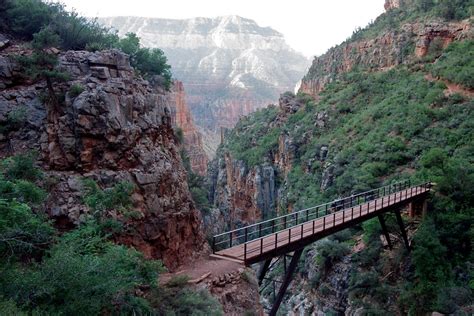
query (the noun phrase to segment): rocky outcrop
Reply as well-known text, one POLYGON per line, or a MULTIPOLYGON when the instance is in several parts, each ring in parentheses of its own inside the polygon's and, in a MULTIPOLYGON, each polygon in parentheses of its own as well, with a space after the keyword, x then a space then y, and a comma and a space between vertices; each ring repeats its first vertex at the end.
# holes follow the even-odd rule
MULTIPOLYGON (((296 84, 301 78, 309 65, 307 58, 291 49, 285 41, 282 34, 268 27, 260 27, 254 21, 237 16, 225 16, 214 18, 196 18, 180 20, 134 17, 114 17, 98 19, 104 25, 116 28, 121 36, 134 31, 141 39, 142 45, 163 49, 172 67, 174 76, 184 83, 187 94, 187 101, 196 123, 201 128, 203 133, 215 135, 205 136, 211 141, 217 141, 221 127, 232 128, 240 118, 277 100, 280 93, 294 90, 296 84)), ((214 154, 218 144, 214 142, 209 148, 209 154, 214 154)))
POLYGON ((8 125, 13 114, 22 113, 21 124, 13 128, 3 129, 0 139, 0 153, 1 157, 33 150, 38 153, 39 162, 45 171, 49 194, 47 208, 49 215, 64 227, 75 225, 86 218, 90 210, 82 203, 82 178, 92 178, 103 187, 109 187, 124 179, 134 184, 133 207, 137 214, 131 219, 118 214, 109 214, 123 221, 124 230, 115 237, 117 241, 138 248, 146 257, 161 259, 171 269, 189 260, 204 247, 200 216, 193 203, 186 182, 186 173, 183 167, 171 122, 171 95, 161 87, 150 85, 147 81, 135 76, 127 55, 115 50, 101 52, 71 51, 59 54, 60 69, 69 74, 70 80, 55 86, 56 91, 66 94, 59 110, 45 106, 42 97, 46 90, 44 82, 17 84, 15 66, 7 52, 2 51, 1 57, 9 72, 1 72, 0 81, 7 88, 0 92, 0 122, 8 125))
POLYGON ((227 153, 226 154, 217 156, 209 173, 209 178, 211 183, 210 198, 211 202, 218 210, 219 216, 213 215, 215 219, 214 223, 223 222, 226 226, 220 229, 224 229, 241 227, 272 216, 276 214, 277 195, 276 188, 276 171, 274 167, 269 164, 252 168, 245 167, 245 162, 233 159, 231 155, 227 153), (221 217, 225 220, 216 220, 221 217))
POLYGON ((445 47, 453 41, 474 37, 470 22, 466 21, 449 23, 432 21, 424 23, 409 23, 404 25, 399 29, 387 31, 374 38, 353 39, 331 49, 323 55, 314 59, 313 63, 301 84, 300 91, 316 96, 323 90, 325 86, 341 74, 351 71, 355 66, 370 71, 382 71, 427 55, 430 50, 438 50, 445 47))
POLYGON ((247 314, 258 315, 264 315, 262 307, 259 301, 260 296, 258 283, 253 270, 249 269, 239 268, 238 270, 233 272, 224 274, 216 277, 207 282, 207 286, 211 294, 218 299, 221 304, 226 315, 243 315, 247 314))
POLYGON ((385 0, 385 2, 384 7, 386 11, 389 11, 398 8, 400 8, 401 4, 403 0, 385 0))
POLYGON ((184 147, 189 157, 191 169, 196 173, 203 176, 206 175, 207 170, 208 158, 205 152, 201 133, 198 131, 186 101, 186 96, 182 82, 178 81, 174 81, 172 89, 172 104, 175 106, 171 108, 172 125, 180 128, 183 134, 184 147))

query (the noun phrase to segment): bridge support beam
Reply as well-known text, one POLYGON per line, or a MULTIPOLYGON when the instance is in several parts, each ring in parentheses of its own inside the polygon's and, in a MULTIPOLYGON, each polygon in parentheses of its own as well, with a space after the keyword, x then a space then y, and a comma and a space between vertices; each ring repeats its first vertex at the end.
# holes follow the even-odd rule
POLYGON ((390 236, 388 230, 386 226, 385 220, 382 214, 379 214, 378 217, 380 223, 388 246, 391 251, 392 247, 392 244, 390 238, 390 236))
POLYGON ((269 314, 269 316, 275 316, 284 297, 286 291, 292 279, 293 274, 296 269, 297 265, 302 253, 304 248, 295 251, 292 257, 292 258, 285 275, 277 296, 271 310, 269 314))
POLYGON ((400 230, 407 250, 410 251, 410 247, 405 229, 403 221, 401 215, 400 210, 396 210, 395 213, 400 230))
POLYGON ((272 260, 271 258, 269 259, 268 259, 261 264, 260 267, 258 275, 258 282, 259 286, 263 284, 262 283, 269 268, 272 260))

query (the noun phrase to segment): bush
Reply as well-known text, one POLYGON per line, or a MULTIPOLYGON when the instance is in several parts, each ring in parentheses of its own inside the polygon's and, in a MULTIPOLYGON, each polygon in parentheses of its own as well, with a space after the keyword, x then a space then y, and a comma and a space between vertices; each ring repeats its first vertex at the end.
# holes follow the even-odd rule
POLYGON ((9 27, 14 33, 27 39, 32 39, 33 34, 37 33, 41 29, 47 25, 48 25, 51 20, 54 13, 57 12, 59 6, 55 4, 48 5, 39 0, 15 0, 17 1, 8 0, 6 1, 9 5, 7 10, 2 13, 2 18, 6 20, 9 27))
POLYGON ((85 236, 74 231, 73 235, 68 234, 56 245, 49 251, 49 255, 39 264, 35 264, 27 269, 20 267, 12 268, 5 271, 0 290, 5 297, 9 297, 29 310, 38 309, 48 314, 74 314, 80 311, 85 315, 95 315, 103 313, 116 313, 120 314, 149 313, 152 309, 146 300, 135 295, 135 290, 140 286, 156 286, 158 272, 163 270, 159 262, 144 260, 142 254, 137 251, 114 245, 100 237, 91 241, 76 238, 85 236), (101 251, 91 252, 87 251, 89 242, 102 244, 101 251))
POLYGON ((150 296, 151 304, 155 307, 156 311, 159 315, 221 315, 223 314, 219 303, 205 290, 192 291, 191 289, 186 286, 187 279, 177 277, 164 286, 153 290, 150 296))
POLYGON ((111 188, 107 188, 103 190, 97 185, 97 183, 90 179, 86 179, 83 181, 84 191, 83 198, 86 205, 90 207, 93 212, 93 216, 97 219, 104 219, 109 211, 115 210, 126 215, 129 215, 131 210, 132 202, 131 196, 135 188, 132 183, 125 181, 120 182, 116 184, 111 188))
POLYGON ((26 106, 18 106, 9 112, 7 115, 6 121, 0 122, 0 133, 7 135, 10 131, 18 130, 19 129, 23 127, 27 120, 26 106))
POLYGON ((69 92, 69 94, 71 98, 75 98, 81 94, 84 90, 84 87, 82 85, 78 84, 74 84, 70 87, 69 92))
POLYGON ((80 16, 76 11, 68 12, 63 4, 57 3, 48 3, 38 0, 6 0, 5 10, 0 11, 0 20, 8 22, 0 26, 15 34, 28 40, 33 40, 33 47, 38 50, 31 56, 20 58, 21 63, 29 71, 29 75, 34 77, 59 79, 60 75, 54 68, 57 63, 56 56, 40 50, 46 47, 57 47, 67 50, 100 50, 114 48, 118 48, 130 55, 132 66, 147 79, 157 76, 163 77, 166 89, 170 87, 171 81, 171 71, 163 51, 157 48, 140 48, 139 39, 135 34, 130 33, 123 39, 119 40, 117 34, 102 26, 96 21, 80 16), (32 75, 41 71, 40 75, 32 75), (51 72, 44 71, 45 67, 51 72))
POLYGON ((0 198, 0 260, 25 259, 40 256, 51 243, 54 235, 54 231, 51 225, 43 216, 33 213, 30 207, 24 203, 20 203, 14 200, 9 201, 0 198))
POLYGON ((326 240, 317 245, 317 251, 317 259, 316 259, 318 263, 322 268, 326 270, 335 263, 340 260, 350 252, 350 248, 346 244, 331 240, 326 240))
POLYGON ((473 90, 474 86, 474 41, 472 40, 466 40, 462 42, 455 42, 451 44, 446 49, 440 57, 437 62, 429 66, 429 69, 434 76, 443 78, 454 83, 457 83, 473 90))
POLYGON ((15 34, 28 40, 32 39, 36 33, 47 27, 51 29, 58 37, 57 45, 63 49, 68 50, 70 49, 81 50, 85 49, 88 45, 100 45, 103 49, 112 47, 118 40, 118 36, 107 29, 101 26, 94 20, 90 20, 81 16, 76 12, 68 12, 63 4, 59 3, 46 3, 39 0, 5 0, 8 4, 7 9, 0 13, 0 17, 7 21, 8 29, 15 34))
POLYGON ((167 63, 167 59, 162 50, 155 48, 152 49, 140 47, 140 39, 133 33, 127 33, 125 37, 118 42, 118 47, 124 52, 130 55, 131 65, 141 74, 147 79, 150 79, 154 76, 160 76, 164 78, 165 82, 165 87, 169 90, 171 83, 171 68, 167 63))
POLYGON ((18 179, 33 181, 40 179, 42 177, 42 173, 34 164, 35 159, 35 155, 31 153, 27 154, 23 154, 14 156, 7 158, 0 162, 0 170, 4 175, 7 180, 20 180, 18 179))

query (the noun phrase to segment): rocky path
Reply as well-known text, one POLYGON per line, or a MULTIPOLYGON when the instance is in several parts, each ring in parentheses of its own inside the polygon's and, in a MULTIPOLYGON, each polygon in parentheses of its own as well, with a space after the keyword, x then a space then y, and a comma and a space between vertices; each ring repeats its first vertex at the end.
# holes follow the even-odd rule
POLYGON ((446 86, 447 87, 445 91, 444 92, 446 96, 452 95, 457 93, 465 97, 472 98, 474 98, 474 90, 465 87, 461 85, 450 82, 444 79, 438 78, 433 77, 431 74, 427 74, 426 76, 425 74, 425 79, 432 82, 443 82, 446 86))
POLYGON ((160 275, 160 283, 165 284, 174 277, 185 275, 189 277, 189 283, 196 283, 205 282, 220 276, 237 272, 243 272, 245 267, 238 263, 209 257, 207 258, 201 258, 186 265, 181 267, 175 272, 167 273, 160 275))
POLYGON ((258 288, 258 284, 253 270, 235 262, 209 257, 196 259, 196 260, 186 265, 181 267, 175 272, 160 275, 160 284, 165 285, 174 277, 181 276, 189 276, 189 286, 195 286, 199 288, 206 288, 221 304, 225 315, 242 315, 248 313, 254 315, 264 315, 262 306, 260 304, 260 298, 258 288))

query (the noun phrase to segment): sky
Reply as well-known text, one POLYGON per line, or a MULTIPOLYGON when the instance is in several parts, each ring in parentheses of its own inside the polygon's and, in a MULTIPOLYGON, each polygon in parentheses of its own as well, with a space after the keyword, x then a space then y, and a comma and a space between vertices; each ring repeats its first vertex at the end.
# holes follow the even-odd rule
POLYGON ((364 27, 384 11, 384 0, 165 0, 60 0, 70 9, 74 8, 83 15, 91 17, 124 16, 135 16, 180 19, 196 17, 213 17, 227 15, 236 15, 255 20, 259 25, 264 27, 269 26, 283 34, 287 42, 291 47, 309 57, 323 54, 327 49, 340 43, 350 36, 356 27, 364 27))

